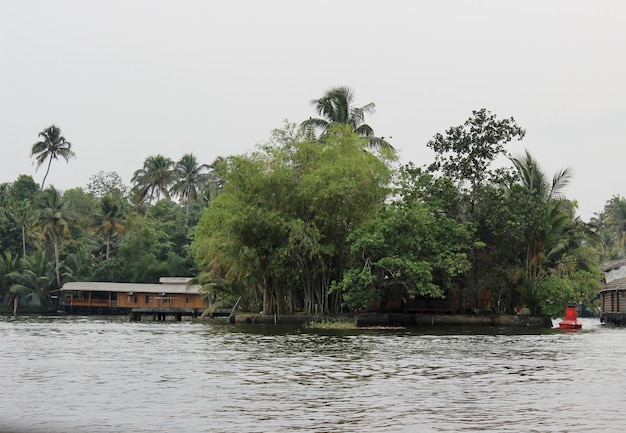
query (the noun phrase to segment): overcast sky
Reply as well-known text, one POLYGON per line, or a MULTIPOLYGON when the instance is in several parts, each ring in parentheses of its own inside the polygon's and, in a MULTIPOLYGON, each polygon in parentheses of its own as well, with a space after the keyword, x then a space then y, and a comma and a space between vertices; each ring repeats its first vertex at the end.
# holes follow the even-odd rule
POLYGON ((567 198, 578 200, 580 216, 588 220, 614 195, 626 196, 625 172, 626 102, 626 1, 608 1, 400 1, 186 0, 42 0, 0 0, 0 182, 12 182, 23 172, 41 183, 46 167, 36 172, 29 152, 40 131, 52 124, 58 125, 78 156, 75 160, 54 162, 47 183, 62 189, 86 186, 90 177, 100 171, 116 171, 127 184, 148 155, 162 154, 176 161, 185 153, 194 153, 201 163, 211 163, 216 157, 250 152, 286 119, 296 123, 316 115, 309 100, 321 97, 329 88, 344 85, 354 89, 357 106, 375 102, 377 112, 366 119, 378 136, 394 137, 388 141, 399 150, 401 162, 430 163, 434 155, 425 145, 434 134, 463 123, 475 109, 486 108, 501 118, 512 117, 528 132, 524 140, 508 146, 515 157, 528 149, 550 176, 566 166, 574 169, 574 181, 566 191, 567 198))

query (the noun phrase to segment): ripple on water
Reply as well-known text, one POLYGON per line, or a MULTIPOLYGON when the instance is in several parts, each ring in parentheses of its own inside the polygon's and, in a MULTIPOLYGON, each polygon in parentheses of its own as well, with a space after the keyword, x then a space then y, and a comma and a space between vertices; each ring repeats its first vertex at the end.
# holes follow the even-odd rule
POLYGON ((390 332, 355 331, 335 335, 272 327, 247 328, 192 322, 127 322, 125 318, 60 317, 0 320, 1 361, 0 376, 0 431, 95 432, 247 431, 374 432, 422 431, 443 432, 471 431, 490 432, 571 432, 620 430, 623 422, 615 408, 624 406, 626 379, 621 362, 626 352, 623 330, 607 329, 585 322, 585 332, 570 334, 555 332, 531 334, 447 332, 425 333, 418 330, 390 332))

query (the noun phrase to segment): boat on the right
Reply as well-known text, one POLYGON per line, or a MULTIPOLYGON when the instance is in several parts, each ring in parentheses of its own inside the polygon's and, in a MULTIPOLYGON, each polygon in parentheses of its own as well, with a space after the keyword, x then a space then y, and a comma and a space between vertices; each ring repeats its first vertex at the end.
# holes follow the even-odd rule
POLYGON ((626 326, 626 260, 622 259, 608 262, 601 266, 605 279, 605 283, 600 290, 598 295, 600 299, 600 319, 601 323, 619 326, 626 326))

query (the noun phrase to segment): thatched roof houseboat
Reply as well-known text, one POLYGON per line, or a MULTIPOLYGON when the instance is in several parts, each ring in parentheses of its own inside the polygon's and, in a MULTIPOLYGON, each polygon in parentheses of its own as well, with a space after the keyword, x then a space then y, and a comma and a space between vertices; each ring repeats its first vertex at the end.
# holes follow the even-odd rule
POLYGON ((626 260, 615 260, 606 263, 600 267, 605 277, 605 283, 599 292, 600 302, 600 319, 602 323, 612 324, 619 326, 626 326, 626 260))
MULTIPOLYGON (((92 282, 66 282, 61 289, 60 306, 61 310, 67 313, 86 314, 130 314, 134 313, 149 314, 158 314, 160 318, 166 315, 173 315, 179 320, 184 315, 199 316, 206 308, 199 286, 188 284, 191 278, 173 277, 161 277, 159 284, 131 283, 92 282)), ((136 320, 141 316, 135 314, 136 320)))

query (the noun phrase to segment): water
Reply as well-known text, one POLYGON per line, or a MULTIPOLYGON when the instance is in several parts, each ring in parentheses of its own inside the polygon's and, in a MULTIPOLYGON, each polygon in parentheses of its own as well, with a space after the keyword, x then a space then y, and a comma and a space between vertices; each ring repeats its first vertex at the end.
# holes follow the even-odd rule
POLYGON ((0 318, 0 432, 405 432, 624 432, 626 398, 625 329, 604 328, 594 319, 586 319, 581 332, 565 333, 558 331, 519 333, 499 329, 467 330, 361 330, 345 332, 307 332, 271 326, 237 327, 226 324, 183 322, 129 322, 124 318, 57 317, 53 318, 0 318))

